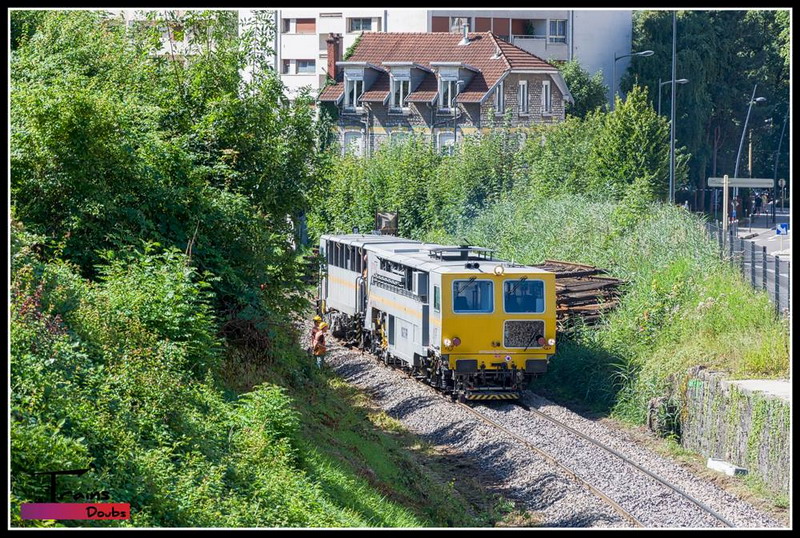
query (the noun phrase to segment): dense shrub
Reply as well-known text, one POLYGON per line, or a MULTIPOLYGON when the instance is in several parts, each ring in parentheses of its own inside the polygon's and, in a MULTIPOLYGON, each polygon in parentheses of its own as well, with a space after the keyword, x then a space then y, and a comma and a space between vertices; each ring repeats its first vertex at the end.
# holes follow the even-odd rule
MULTIPOLYGON (((111 501, 131 503, 131 521, 93 522, 89 525, 217 527, 410 525, 419 522, 405 510, 379 498, 367 515, 349 507, 352 500, 334 497, 306 469, 319 472, 312 451, 300 441, 298 413, 284 388, 262 383, 241 396, 224 390, 219 381, 223 346, 218 336, 209 287, 182 253, 148 244, 142 249, 102 255, 106 262, 97 267, 98 282, 82 279, 74 265, 58 260, 43 261, 34 251, 39 238, 29 233, 15 220, 11 316, 11 427, 12 525, 31 525, 19 518, 19 504, 49 499, 49 481, 31 472, 91 467, 86 475, 59 477, 59 500, 69 501, 73 492, 109 491, 111 501), (375 518, 372 508, 386 513, 375 518)), ((300 352, 286 345, 287 355, 300 352)), ((340 470, 341 479, 353 480, 340 470)))

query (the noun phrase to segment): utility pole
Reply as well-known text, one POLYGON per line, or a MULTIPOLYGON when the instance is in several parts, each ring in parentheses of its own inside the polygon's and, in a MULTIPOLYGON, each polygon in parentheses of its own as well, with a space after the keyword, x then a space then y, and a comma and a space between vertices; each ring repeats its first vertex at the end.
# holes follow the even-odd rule
POLYGON ((672 62, 671 81, 674 81, 671 85, 671 106, 670 135, 670 165, 669 202, 674 204, 675 170, 675 109, 676 87, 675 80, 676 82, 676 12, 673 10, 673 30, 672 53, 672 62))

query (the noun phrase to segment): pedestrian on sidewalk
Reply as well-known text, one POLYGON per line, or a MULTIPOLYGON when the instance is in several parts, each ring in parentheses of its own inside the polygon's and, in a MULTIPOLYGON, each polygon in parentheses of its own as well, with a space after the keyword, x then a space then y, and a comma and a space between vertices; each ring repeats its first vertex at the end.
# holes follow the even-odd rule
POLYGON ((326 342, 325 338, 327 333, 328 324, 324 322, 319 324, 319 329, 316 333, 313 348, 313 354, 316 360, 316 364, 320 370, 324 364, 324 358, 327 350, 326 347, 326 342))

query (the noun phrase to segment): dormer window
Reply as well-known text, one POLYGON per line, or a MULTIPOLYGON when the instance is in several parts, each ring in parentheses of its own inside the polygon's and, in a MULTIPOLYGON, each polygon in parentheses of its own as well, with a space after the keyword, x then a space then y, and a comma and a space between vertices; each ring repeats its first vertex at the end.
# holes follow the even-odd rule
POLYGON ((450 111, 454 108, 455 98, 458 92, 458 82, 456 78, 443 78, 440 79, 439 86, 439 107, 441 110, 450 111))
POLYGON ((390 108, 396 111, 404 111, 408 110, 405 101, 410 92, 410 76, 401 76, 392 75, 391 80, 391 95, 390 108))
POLYGON ((348 74, 345 79, 345 83, 344 106, 345 110, 353 111, 357 111, 361 109, 358 101, 364 91, 364 86, 363 75, 360 76, 352 74, 348 74))

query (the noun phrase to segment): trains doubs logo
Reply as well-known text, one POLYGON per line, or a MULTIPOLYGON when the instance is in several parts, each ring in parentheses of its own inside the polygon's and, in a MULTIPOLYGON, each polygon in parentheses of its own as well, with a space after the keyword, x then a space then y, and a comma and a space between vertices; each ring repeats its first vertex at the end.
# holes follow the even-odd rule
MULTIPOLYGON (((130 519, 130 503, 98 502, 59 502, 57 491, 57 476, 62 475, 82 475, 91 469, 80 469, 36 472, 32 475, 50 475, 50 503, 24 503, 20 505, 21 519, 26 520, 35 519, 58 520, 107 520, 130 519)), ((110 500, 110 495, 108 491, 87 493, 71 492, 71 500, 110 500)))

